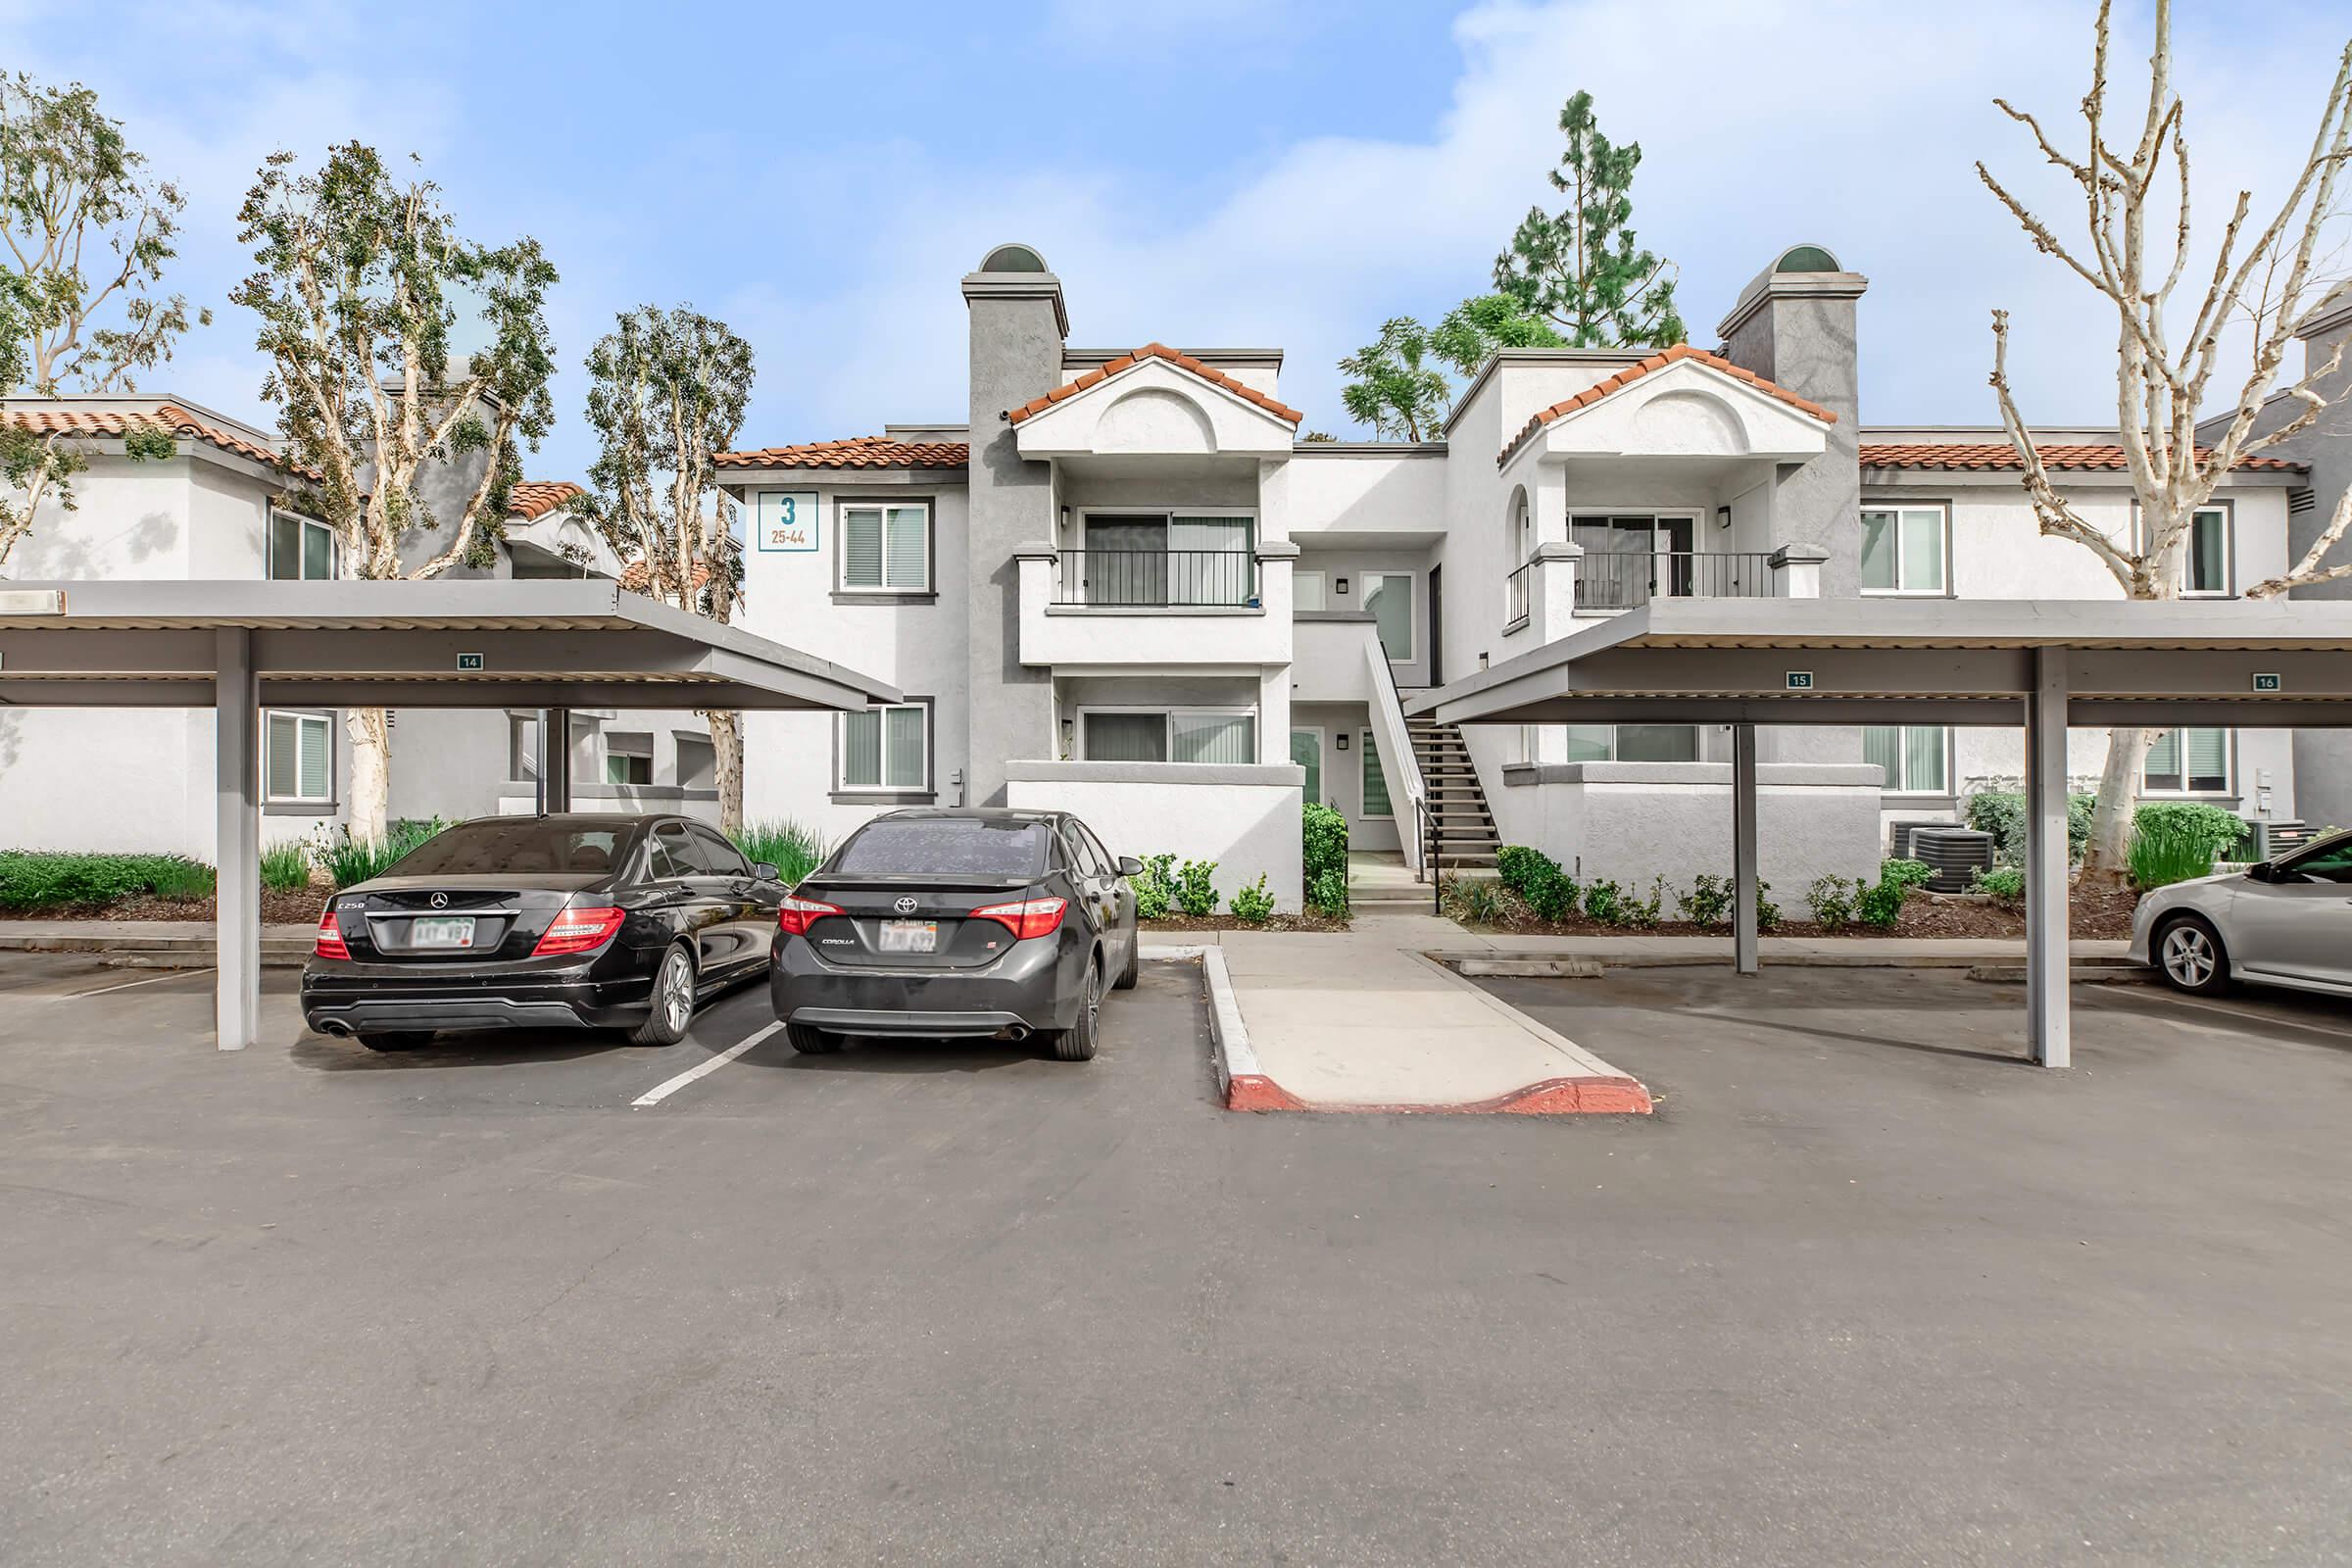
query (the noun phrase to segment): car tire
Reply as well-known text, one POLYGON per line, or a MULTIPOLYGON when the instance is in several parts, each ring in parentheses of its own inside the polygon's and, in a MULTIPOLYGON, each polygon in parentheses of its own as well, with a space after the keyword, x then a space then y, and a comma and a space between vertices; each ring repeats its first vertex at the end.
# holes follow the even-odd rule
POLYGON ((1119 990, 1131 990, 1137 985, 1140 975, 1140 931, 1131 936, 1127 960, 1120 974, 1113 982, 1113 988, 1119 990))
POLYGON ((2167 985, 2189 995, 2212 996, 2228 991, 2231 985, 2230 960, 2223 940, 2214 926, 2202 916, 2191 914, 2172 919, 2159 928, 2152 939, 2152 956, 2167 985))
POLYGON ((416 1050, 429 1043, 433 1036, 432 1030, 418 1031, 368 1032, 358 1036, 359 1043, 370 1051, 382 1053, 394 1053, 416 1050))
POLYGON ((683 946, 672 946, 665 952, 657 969, 651 992, 649 1016, 627 1034, 630 1045, 643 1047, 666 1047, 678 1043, 686 1033, 693 1017, 695 979, 693 960, 683 946))
POLYGON ((796 1053, 803 1054, 829 1054, 839 1053, 846 1043, 846 1037, 839 1033, 807 1025, 788 1023, 785 1030, 789 1044, 796 1053))
POLYGON ((1068 1061, 1091 1060, 1097 1053, 1102 993, 1102 972, 1099 958, 1089 957, 1077 1024, 1072 1028, 1052 1033, 1050 1040, 1055 1059, 1068 1061))

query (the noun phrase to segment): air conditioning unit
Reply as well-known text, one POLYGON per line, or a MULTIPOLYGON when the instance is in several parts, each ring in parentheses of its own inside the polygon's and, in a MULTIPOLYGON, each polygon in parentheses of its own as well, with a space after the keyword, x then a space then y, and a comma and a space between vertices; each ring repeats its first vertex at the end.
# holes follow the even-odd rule
POLYGON ((1946 818, 1930 818, 1926 819, 1898 819, 1889 824, 1889 856, 1894 858, 1920 858, 1913 851, 1912 837, 1918 830, 1950 828, 1959 825, 1946 818))
MULTIPOLYGON (((2317 836, 2317 830, 2303 821, 2273 821, 2255 820, 2248 824, 2251 854, 2248 858, 2255 861, 2273 859, 2301 848, 2317 836)), ((2247 839, 2241 839, 2238 847, 2246 847, 2247 839)))
POLYGON ((1916 829, 1911 836, 1912 853, 1908 858, 1927 863, 1936 873, 1927 885, 1934 891, 1951 893, 1970 891, 1973 870, 1992 868, 1994 842, 1990 833, 1945 825, 1916 829))

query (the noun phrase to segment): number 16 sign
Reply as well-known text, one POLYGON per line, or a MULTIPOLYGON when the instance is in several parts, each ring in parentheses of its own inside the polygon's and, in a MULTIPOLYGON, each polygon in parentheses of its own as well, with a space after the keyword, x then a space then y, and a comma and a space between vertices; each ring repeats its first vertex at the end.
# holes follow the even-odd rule
POLYGON ((818 498, 815 492, 762 491, 756 496, 758 549, 764 552, 808 553, 819 550, 818 498))

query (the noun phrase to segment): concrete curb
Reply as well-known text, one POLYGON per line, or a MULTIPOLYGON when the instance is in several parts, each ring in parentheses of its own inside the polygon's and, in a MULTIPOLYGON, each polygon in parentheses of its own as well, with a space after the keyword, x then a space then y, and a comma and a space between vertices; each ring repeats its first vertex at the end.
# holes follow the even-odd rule
MULTIPOLYGON (((1440 949, 1427 952, 1429 956, 1456 972, 1505 975, 1529 971, 1498 967, 1472 969, 1469 965, 1560 965, 1559 970, 1536 970, 1575 978, 1592 978, 1590 968, 1730 967, 1731 954, 1626 953, 1578 951, 1511 951, 1440 949)), ((2022 974, 2023 957, 2013 959, 1982 954, 1763 954, 1762 968, 1882 968, 1975 969, 2014 964, 2022 974)), ((2112 971, 2133 971, 2144 967, 2122 957, 2092 955, 2072 959, 2073 974, 2078 980, 2112 971)))
POLYGON ((1303 1110, 1315 1108, 1295 1098, 1265 1075, 1250 1042, 1221 947, 1213 944, 1193 945, 1146 944, 1139 951, 1144 960, 1200 960, 1209 1001, 1213 1059, 1220 1098, 1228 1110, 1303 1110))

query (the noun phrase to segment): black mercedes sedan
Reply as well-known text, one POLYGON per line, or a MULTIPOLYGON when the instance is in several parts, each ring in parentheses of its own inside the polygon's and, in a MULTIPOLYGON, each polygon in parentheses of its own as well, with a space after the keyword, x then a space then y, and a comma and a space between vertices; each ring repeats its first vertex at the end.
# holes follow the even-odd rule
POLYGON ((770 967, 772 1001, 794 1050, 810 1054, 836 1052, 848 1035, 1045 1037, 1059 1059, 1088 1060, 1097 1053, 1102 991, 1135 985, 1140 960, 1135 896, 1125 879, 1143 869, 1133 858, 1112 858, 1085 823, 1067 813, 985 808, 935 808, 891 812, 866 822, 781 903, 770 967))
POLYGON ((451 826, 393 863, 382 875, 335 893, 322 914, 300 993, 309 1027, 381 1051, 413 1049, 440 1030, 516 1027, 625 1029, 632 1044, 666 1047, 683 1037, 698 1002, 763 972, 785 892, 774 866, 749 863, 727 839, 701 823, 671 817, 570 814, 481 818, 451 826))

